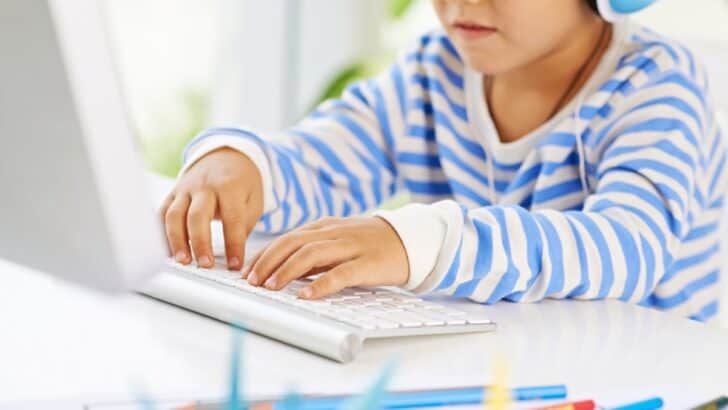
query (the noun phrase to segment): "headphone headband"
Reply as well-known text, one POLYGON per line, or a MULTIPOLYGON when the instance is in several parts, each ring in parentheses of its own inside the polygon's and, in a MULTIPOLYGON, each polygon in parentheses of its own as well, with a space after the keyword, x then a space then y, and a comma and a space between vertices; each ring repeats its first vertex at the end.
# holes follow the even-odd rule
POLYGON ((625 18, 630 14, 640 11, 648 7, 658 0, 597 0, 598 9, 602 17, 609 22, 616 22, 625 18))

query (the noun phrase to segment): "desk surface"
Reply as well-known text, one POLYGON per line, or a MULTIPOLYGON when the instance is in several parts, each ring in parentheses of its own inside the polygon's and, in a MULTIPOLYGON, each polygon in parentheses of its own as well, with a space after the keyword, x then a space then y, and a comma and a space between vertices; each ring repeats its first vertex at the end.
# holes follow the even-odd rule
MULTIPOLYGON (((356 361, 345 366, 256 335, 245 337, 245 390, 256 395, 276 394, 294 385, 301 392, 346 392, 364 387, 391 356, 398 355, 400 363, 392 388, 401 389, 487 384, 493 361, 501 354, 511 363, 510 380, 512 385, 567 384, 573 397, 602 397, 607 404, 626 398, 663 395, 677 407, 696 403, 719 393, 728 393, 728 353, 728 332, 658 312, 617 302, 581 302, 569 301, 524 305, 505 303, 490 307, 467 303, 465 309, 485 309, 500 327, 494 334, 443 336, 369 342, 356 361)), ((216 397, 225 394, 231 334, 227 325, 135 294, 109 298, 52 280, 47 277, 0 261, 0 275, 4 280, 0 292, 0 404, 29 400, 124 399, 145 391, 158 398, 216 397)))

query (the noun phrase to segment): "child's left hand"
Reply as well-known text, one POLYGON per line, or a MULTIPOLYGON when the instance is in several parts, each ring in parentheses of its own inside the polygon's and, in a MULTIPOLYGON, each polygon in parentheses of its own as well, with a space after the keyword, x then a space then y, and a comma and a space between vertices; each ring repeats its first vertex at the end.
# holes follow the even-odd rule
POLYGON ((281 236, 256 255, 243 270, 243 276, 252 285, 265 287, 272 290, 279 290, 292 280, 322 272, 326 272, 300 291, 298 296, 305 299, 317 299, 337 292, 347 287, 366 286, 404 285, 409 279, 409 265, 406 251, 396 231, 384 220, 378 217, 357 217, 355 218, 325 218, 306 225, 281 236))

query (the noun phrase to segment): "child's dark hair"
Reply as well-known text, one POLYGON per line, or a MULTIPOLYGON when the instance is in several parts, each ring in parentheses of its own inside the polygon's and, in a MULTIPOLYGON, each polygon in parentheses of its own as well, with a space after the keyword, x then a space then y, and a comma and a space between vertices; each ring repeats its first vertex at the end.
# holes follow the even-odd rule
POLYGON ((588 4, 593 11, 598 14, 599 13, 598 9, 597 0, 586 0, 588 4))

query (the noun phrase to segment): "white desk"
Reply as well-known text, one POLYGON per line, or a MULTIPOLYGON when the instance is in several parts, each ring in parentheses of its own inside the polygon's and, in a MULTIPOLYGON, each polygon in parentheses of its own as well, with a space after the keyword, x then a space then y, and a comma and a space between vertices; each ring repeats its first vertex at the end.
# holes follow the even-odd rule
MULTIPOLYGON (((342 365, 252 334, 245 338, 245 389, 254 394, 274 394, 296 385, 303 392, 358 390, 367 384, 392 354, 400 354, 400 364, 392 387, 398 389, 487 384, 494 357, 503 354, 511 364, 511 385, 567 384, 572 398, 596 397, 609 404, 661 394, 677 409, 728 391, 728 332, 619 302, 588 303, 568 301, 527 305, 501 304, 491 307, 468 304, 468 309, 486 309, 500 327, 495 334, 432 337, 369 343, 355 362, 342 365)), ((122 399, 136 396, 135 390, 144 390, 159 398, 217 397, 226 393, 230 330, 222 323, 134 294, 110 300, 0 261, 0 330, 0 408, 12 402, 29 400, 122 399)))

